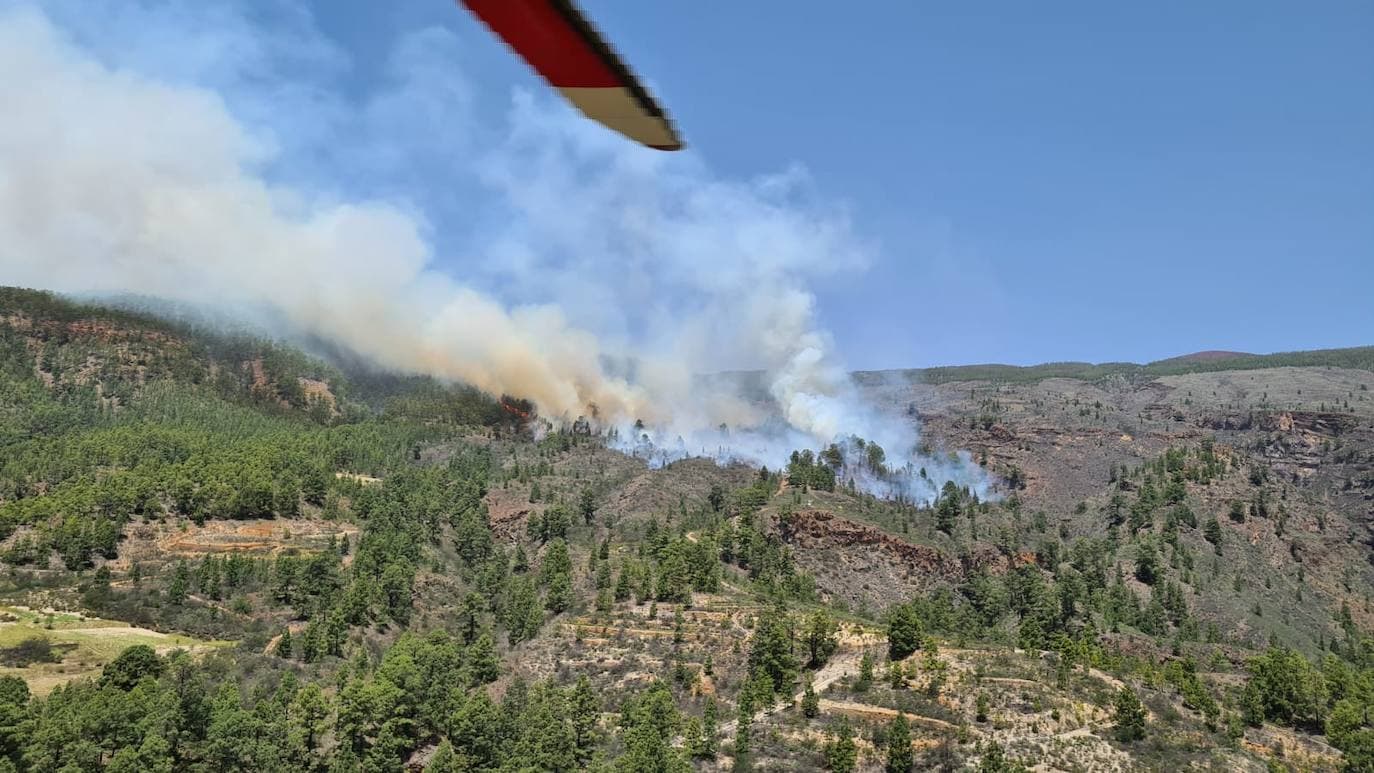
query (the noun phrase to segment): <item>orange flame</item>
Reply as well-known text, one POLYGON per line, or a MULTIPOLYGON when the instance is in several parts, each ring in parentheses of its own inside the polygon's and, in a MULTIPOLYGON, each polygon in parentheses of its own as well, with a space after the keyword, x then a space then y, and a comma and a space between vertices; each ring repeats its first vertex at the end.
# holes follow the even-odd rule
POLYGON ((529 421, 532 417, 531 412, 523 410, 507 401, 507 399, 503 397, 499 402, 502 408, 508 412, 524 421, 529 421))

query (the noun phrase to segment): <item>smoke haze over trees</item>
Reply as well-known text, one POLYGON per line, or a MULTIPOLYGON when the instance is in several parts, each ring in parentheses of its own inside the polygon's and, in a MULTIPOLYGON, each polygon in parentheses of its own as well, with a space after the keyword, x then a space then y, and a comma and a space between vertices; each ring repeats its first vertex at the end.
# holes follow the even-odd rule
MULTIPOLYGON (((390 370, 470 383, 488 393, 525 396, 556 422, 592 414, 611 427, 646 421, 656 447, 679 443, 686 454, 717 446, 719 425, 735 430, 730 455, 777 466, 794 447, 821 447, 850 432, 880 442, 898 462, 910 458, 919 437, 911 423, 878 415, 860 401, 830 337, 817 323, 809 282, 864 266, 873 248, 851 230, 844 206, 817 197, 800 168, 746 181, 720 178, 695 155, 668 159, 623 143, 542 97, 516 92, 502 121, 489 121, 471 100, 454 41, 443 30, 418 31, 392 53, 393 80, 363 95, 343 96, 334 81, 346 57, 303 16, 269 29, 237 10, 139 5, 101 12, 19 5, 0 14, 0 62, 9 74, 3 95, 15 118, 0 128, 0 161, 10 172, 0 183, 0 268, 4 282, 99 296, 139 293, 264 321, 278 335, 322 341, 390 370), (738 368, 763 370, 770 409, 696 375, 738 368), (452 172, 453 190, 440 192, 406 184, 406 167, 437 163, 452 172), (428 212, 451 206, 450 196, 464 204, 464 217, 433 221, 428 212)), ((934 476, 978 484, 978 475, 956 462, 948 472, 926 463, 934 476)))

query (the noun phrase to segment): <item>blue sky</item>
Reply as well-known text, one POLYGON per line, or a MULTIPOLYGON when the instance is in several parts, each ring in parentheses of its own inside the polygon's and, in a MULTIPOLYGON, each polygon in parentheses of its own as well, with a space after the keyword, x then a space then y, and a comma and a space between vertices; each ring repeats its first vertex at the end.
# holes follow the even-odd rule
MULTIPOLYGON (((852 368, 873 368, 985 362, 1151 360, 1202 349, 1264 351, 1374 344, 1374 4, 1361 0, 1317 2, 987 3, 864 2, 851 5, 788 0, 712 3, 583 0, 583 6, 674 115, 694 154, 718 176, 747 178, 800 165, 810 172, 814 189, 849 210, 855 232, 878 246, 867 270, 846 271, 817 285, 820 315, 852 368)), ((477 112, 507 112, 513 89, 543 90, 536 77, 461 9, 444 0, 314 0, 315 25, 347 56, 334 87, 362 92, 386 88, 385 60, 401 39, 434 25, 450 33, 477 112)), ((426 190, 443 190, 452 169, 409 171, 426 190)))

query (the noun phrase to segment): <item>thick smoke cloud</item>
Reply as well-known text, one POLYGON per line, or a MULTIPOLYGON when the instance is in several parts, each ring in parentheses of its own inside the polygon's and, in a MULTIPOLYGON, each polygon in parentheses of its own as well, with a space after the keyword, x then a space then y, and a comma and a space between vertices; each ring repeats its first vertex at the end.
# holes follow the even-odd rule
MULTIPOLYGON (((300 15, 268 29, 222 8, 130 4, 99 18, 58 2, 44 11, 25 5, 0 8, 0 100, 8 115, 0 124, 0 282, 91 295, 137 293, 284 321, 291 333, 327 340, 390 370, 428 374, 534 400, 543 415, 564 421, 594 412, 634 445, 645 439, 629 425, 646 421, 656 454, 712 453, 777 465, 793 447, 820 447, 851 432, 885 443, 891 461, 908 461, 917 440, 916 427, 865 408, 817 318, 808 284, 833 272, 861 270, 872 249, 854 234, 843 208, 817 198, 800 169, 754 180, 720 179, 690 154, 672 157, 641 150, 577 118, 554 100, 518 92, 500 121, 487 121, 460 69, 461 48, 449 33, 430 29, 406 38, 393 54, 387 80, 364 92, 341 97, 337 79, 347 60, 300 15), (762 369, 769 407, 699 373, 742 368, 762 369)), ((942 476, 981 486, 973 467, 926 465, 942 476)))

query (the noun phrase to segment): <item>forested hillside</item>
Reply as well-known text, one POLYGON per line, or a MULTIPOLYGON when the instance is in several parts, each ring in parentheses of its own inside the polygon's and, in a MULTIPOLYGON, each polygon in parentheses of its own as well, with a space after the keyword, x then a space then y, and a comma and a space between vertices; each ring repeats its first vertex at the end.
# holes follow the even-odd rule
POLYGON ((967 449, 997 482, 986 497, 949 483, 932 504, 875 499, 851 485, 846 469, 885 474, 882 449, 800 448, 784 470, 685 459, 658 469, 609 448, 594 428, 544 425, 517 396, 494 399, 470 389, 328 363, 282 344, 218 333, 24 290, 0 290, 0 771, 849 770, 1374 770, 1374 617, 1369 525, 1374 494, 1374 381, 1364 349, 1203 367, 1049 371, 1032 378, 986 371, 861 379, 873 401, 923 425, 930 455, 967 449))

